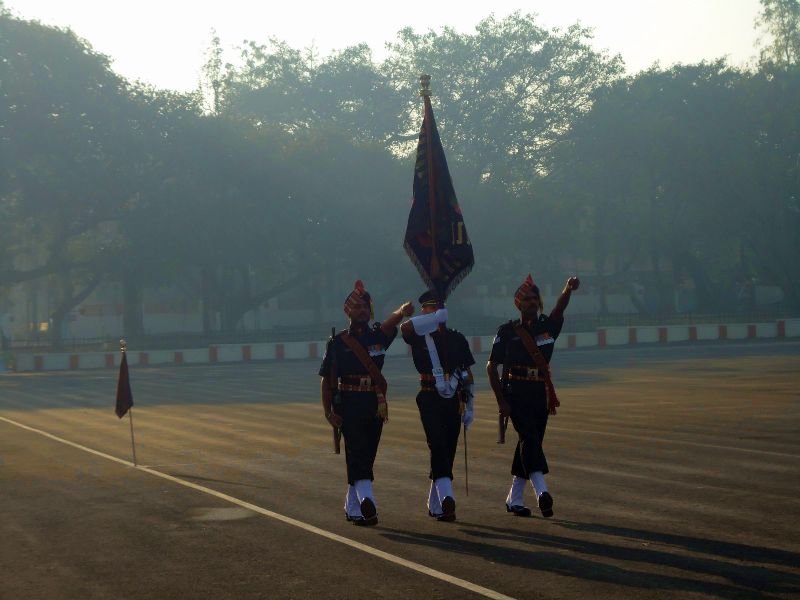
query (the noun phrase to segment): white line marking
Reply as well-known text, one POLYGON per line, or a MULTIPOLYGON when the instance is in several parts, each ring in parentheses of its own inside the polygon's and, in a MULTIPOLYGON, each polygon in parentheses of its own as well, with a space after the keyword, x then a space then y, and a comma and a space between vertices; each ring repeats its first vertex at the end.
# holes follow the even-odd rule
POLYGON ((470 582, 435 570, 426 566, 403 558, 283 515, 217 491, 141 465, 135 466, 132 462, 107 454, 1 416, 0 420, 20 428, 94 455, 201 492, 311 533, 345 545, 376 557, 467 590, 484 597, 496 600, 515 600, 514 598, 470 582))

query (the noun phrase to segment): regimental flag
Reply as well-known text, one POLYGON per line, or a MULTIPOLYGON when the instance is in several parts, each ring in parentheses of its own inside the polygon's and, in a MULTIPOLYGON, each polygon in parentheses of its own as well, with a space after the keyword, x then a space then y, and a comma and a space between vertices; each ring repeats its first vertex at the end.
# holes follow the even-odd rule
POLYGON ((120 366, 117 389, 115 412, 119 419, 123 417, 133 405, 133 398, 130 383, 127 359, 127 354, 123 352, 120 366))
POLYGON ((434 117, 429 96, 424 95, 424 116, 417 147, 413 187, 413 200, 403 245, 429 289, 435 290, 442 303, 470 271, 474 264, 473 250, 456 196, 434 117))

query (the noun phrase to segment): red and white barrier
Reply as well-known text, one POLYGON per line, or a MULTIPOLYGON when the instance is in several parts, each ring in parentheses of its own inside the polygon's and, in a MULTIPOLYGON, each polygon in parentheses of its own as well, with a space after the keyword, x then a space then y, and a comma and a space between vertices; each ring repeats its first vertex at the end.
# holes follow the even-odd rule
MULTIPOLYGON (((800 318, 764 323, 740 324, 710 324, 603 328, 596 331, 564 334, 559 337, 554 346, 559 349, 602 348, 651 344, 684 343, 709 341, 783 338, 800 337, 800 318)), ((128 359, 130 367, 176 365, 239 363, 253 361, 321 359, 325 351, 326 341, 214 345, 207 348, 174 350, 129 351, 128 359)), ((118 368, 120 357, 118 352, 89 352, 79 353, 19 354, 16 360, 16 371, 44 371, 118 368)), ((474 354, 489 353, 494 340, 493 336, 474 336, 467 339, 474 354)), ((410 347, 398 340, 386 352, 389 357, 410 355, 410 347)))

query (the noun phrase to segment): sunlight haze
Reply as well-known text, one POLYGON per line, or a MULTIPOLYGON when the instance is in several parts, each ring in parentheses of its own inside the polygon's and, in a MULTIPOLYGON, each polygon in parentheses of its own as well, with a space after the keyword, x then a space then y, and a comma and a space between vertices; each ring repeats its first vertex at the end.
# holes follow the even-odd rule
POLYGON ((395 40, 397 31, 408 26, 419 32, 450 26, 461 32, 471 32, 479 21, 492 13, 500 19, 515 11, 538 14, 542 26, 564 28, 577 22, 595 30, 595 48, 621 54, 631 74, 658 62, 663 66, 726 57, 733 65, 744 65, 755 56, 756 33, 753 24, 759 9, 759 0, 672 0, 668 2, 640 0, 610 0, 604 3, 590 0, 552 0, 542 1, 498 0, 486 7, 451 0, 432 3, 414 0, 395 3, 356 1, 336 3, 314 1, 277 4, 231 0, 211 3, 182 0, 140 0, 134 3, 112 2, 105 0, 7 0, 6 7, 16 16, 71 29, 113 60, 114 70, 132 80, 138 79, 162 88, 189 90, 196 88, 213 28, 235 63, 235 50, 245 39, 265 44, 271 36, 297 48, 315 47, 322 56, 365 41, 371 46, 376 60, 383 59, 385 43, 395 40))

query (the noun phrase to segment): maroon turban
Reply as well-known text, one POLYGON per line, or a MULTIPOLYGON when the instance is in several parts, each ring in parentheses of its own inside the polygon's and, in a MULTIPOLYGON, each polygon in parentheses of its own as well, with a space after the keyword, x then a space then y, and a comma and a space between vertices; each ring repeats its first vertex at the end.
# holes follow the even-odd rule
POLYGON ((525 280, 516 291, 514 295, 514 302, 518 310, 521 310, 521 306, 524 301, 532 299, 534 295, 539 296, 539 303, 541 306, 541 300, 539 288, 534 282, 530 273, 525 280))
POLYGON ((348 318, 352 316, 353 312, 363 305, 369 306, 370 312, 370 318, 373 318, 373 312, 371 298, 364 285, 361 280, 357 280, 354 285, 354 288, 345 301, 343 309, 348 318))

